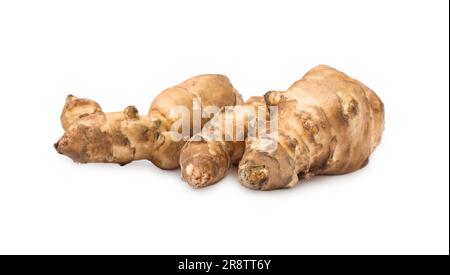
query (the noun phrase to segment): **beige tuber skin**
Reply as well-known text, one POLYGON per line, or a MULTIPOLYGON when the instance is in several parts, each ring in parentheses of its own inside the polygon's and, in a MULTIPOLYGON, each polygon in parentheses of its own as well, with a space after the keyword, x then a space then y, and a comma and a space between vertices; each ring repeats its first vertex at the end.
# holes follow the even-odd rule
MULTIPOLYGON (((231 106, 243 103, 241 96, 233 87, 228 78, 222 75, 198 75, 160 93, 153 101, 147 116, 139 115, 137 109, 131 105, 121 112, 105 113, 96 102, 88 99, 82 99, 68 95, 61 117, 61 122, 65 132, 61 138, 55 145, 55 149, 61 154, 68 156, 76 162, 85 163, 95 162, 116 163, 123 165, 135 160, 149 160, 162 169, 175 169, 179 167, 179 159, 180 151, 185 142, 184 140, 174 140, 172 134, 172 127, 178 118, 171 117, 171 112, 175 107, 184 106, 190 113, 190 135, 194 134, 193 129, 193 102, 198 102, 202 107, 209 106, 231 106)), ((203 119, 201 125, 205 124, 209 120, 203 119)))
POLYGON ((174 169, 181 165, 182 178, 194 187, 203 187, 216 183, 225 176, 231 164, 239 164, 238 175, 241 184, 252 189, 270 190, 295 186, 300 180, 310 178, 315 175, 333 175, 349 173, 365 166, 371 154, 380 142, 384 127, 384 105, 373 91, 360 82, 328 66, 321 65, 314 68, 284 92, 275 91, 269 92, 263 97, 253 97, 245 103, 226 77, 221 75, 203 75, 195 77, 161 92, 152 103, 148 115, 141 116, 133 105, 120 112, 104 113, 99 105, 91 100, 68 96, 61 117, 61 122, 65 132, 63 136, 55 145, 57 151, 80 163, 97 162, 118 163, 123 165, 135 160, 147 159, 162 169, 174 169), (278 108, 277 131, 275 137, 250 137, 250 131, 255 132, 256 122, 261 116, 258 110, 263 109, 266 121, 272 116, 267 111, 274 106, 278 108), (198 133, 194 126, 193 109, 194 102, 201 106, 235 107, 221 109, 208 123, 207 117, 201 120, 202 129, 198 133), (174 140, 173 134, 181 132, 181 125, 176 124, 178 118, 171 115, 173 109, 180 106, 185 107, 190 115, 188 139, 174 140), (219 140, 212 138, 210 130, 220 127, 219 140), (247 115, 250 109, 258 115, 252 117, 247 115), (231 125, 232 131, 224 130, 226 124, 231 125))
POLYGON ((302 179, 307 179, 315 175, 335 175, 348 173, 364 167, 368 162, 369 156, 380 142, 384 126, 384 105, 375 93, 360 82, 328 66, 320 65, 311 70, 300 80, 296 82, 285 92, 272 91, 264 95, 267 105, 278 105, 278 143, 275 151, 267 152, 259 150, 261 140, 254 140, 247 142, 245 153, 240 162, 238 174, 241 184, 252 189, 269 190, 294 186, 302 179))
POLYGON ((195 188, 204 187, 215 183, 223 178, 226 174, 232 163, 237 165, 244 152, 245 144, 245 138, 247 135, 249 125, 255 125, 256 115, 262 115, 258 111, 258 107, 267 108, 263 97, 251 97, 245 104, 232 107, 234 108, 223 109, 218 113, 205 125, 200 133, 190 139, 181 150, 180 161, 182 179, 195 188), (213 135, 216 139, 211 138, 210 129, 220 129, 219 133, 213 135), (230 120, 228 125, 232 125, 232 129, 226 129, 226 120, 230 120), (226 135, 234 135, 230 138, 226 140, 226 135), (254 113, 254 117, 248 115, 254 113))

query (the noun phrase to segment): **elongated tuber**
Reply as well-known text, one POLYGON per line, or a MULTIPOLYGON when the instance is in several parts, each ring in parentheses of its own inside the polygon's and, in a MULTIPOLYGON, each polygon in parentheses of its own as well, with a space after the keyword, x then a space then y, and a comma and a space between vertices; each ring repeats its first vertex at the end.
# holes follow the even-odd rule
POLYGON ((202 131, 190 139, 181 150, 180 160, 182 179, 194 187, 204 187, 215 183, 224 177, 231 164, 237 164, 244 152, 245 144, 245 139, 248 134, 249 127, 255 127, 250 125, 255 125, 257 116, 268 114, 261 112, 261 107, 265 111, 266 105, 263 97, 251 97, 245 104, 223 109, 218 113, 203 127, 202 131))
POLYGON ((265 95, 266 104, 278 106, 278 136, 276 150, 268 152, 260 150, 260 144, 266 140, 255 139, 247 142, 245 153, 239 165, 239 181, 245 186, 253 189, 268 190, 294 186, 302 179, 306 179, 316 175, 334 175, 348 173, 364 167, 368 162, 368 158, 380 142, 384 126, 384 105, 374 92, 360 82, 330 67, 322 65, 311 70, 300 80, 296 82, 285 92, 272 91, 265 95))
MULTIPOLYGON (((57 151, 80 163, 100 162, 126 164, 132 161, 145 159, 149 160, 162 169, 174 169, 178 167, 180 151, 185 142, 183 138, 173 139, 181 134, 181 125, 174 130, 174 124, 179 120, 179 116, 173 116, 173 109, 182 107, 186 109, 190 117, 188 137, 194 134, 193 111, 195 103, 201 107, 210 106, 231 106, 243 103, 241 96, 233 87, 227 77, 213 74, 194 77, 161 92, 152 103, 148 115, 139 115, 137 109, 133 106, 129 106, 123 112, 104 113, 99 104, 92 100, 78 98, 74 96, 68 96, 61 117, 61 122, 65 132, 61 139, 54 145, 57 151)), ((204 118, 201 122, 201 126, 209 120, 204 118)))

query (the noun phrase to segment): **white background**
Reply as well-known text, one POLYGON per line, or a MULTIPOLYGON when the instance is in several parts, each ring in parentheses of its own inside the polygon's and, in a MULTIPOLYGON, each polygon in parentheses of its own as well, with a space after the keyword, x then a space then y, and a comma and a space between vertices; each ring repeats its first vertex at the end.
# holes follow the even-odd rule
POLYGON ((201 1, 0 1, 0 110, 1 114, 0 205, 0 253, 249 253, 253 254, 308 253, 394 253, 449 253, 449 58, 448 1, 201 1), (350 175, 331 177, 317 177, 292 189, 269 192, 252 191, 239 185, 234 170, 220 184, 201 190, 194 190, 180 180, 179 171, 164 172, 145 160, 124 166, 101 164, 78 165, 54 151, 53 144, 62 134, 59 117, 67 93, 97 100, 106 111, 118 111, 133 103, 145 115, 152 99, 162 90, 196 74, 207 73, 225 73, 245 98, 274 89, 285 89, 312 67, 321 63, 333 66, 360 80, 376 91, 386 105, 386 128, 383 140, 366 168, 350 175))

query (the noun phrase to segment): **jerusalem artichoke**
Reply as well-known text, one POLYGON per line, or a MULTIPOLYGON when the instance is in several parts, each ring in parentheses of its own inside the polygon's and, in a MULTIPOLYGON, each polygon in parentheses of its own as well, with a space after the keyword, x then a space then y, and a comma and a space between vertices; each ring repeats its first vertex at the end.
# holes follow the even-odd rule
POLYGON ((223 178, 231 164, 239 164, 238 173, 241 184, 252 189, 269 190, 294 186, 301 180, 317 175, 332 175, 348 173, 364 167, 375 148, 380 142, 384 126, 384 105, 376 94, 362 83, 328 66, 321 65, 314 68, 284 92, 274 91, 266 93, 264 97, 253 97, 244 104, 241 97, 224 75, 203 75, 195 77, 161 92, 152 103, 148 115, 141 116, 133 105, 121 112, 105 113, 95 101, 68 96, 61 117, 61 122, 65 132, 63 136, 55 145, 56 150, 78 162, 104 162, 125 164, 135 160, 146 159, 163 169, 174 169, 181 165, 182 178, 194 187, 208 186, 223 178), (204 113, 207 105, 222 108, 208 123, 209 117, 196 115, 195 105, 204 113), (189 118, 180 124, 179 114, 173 114, 178 107, 182 107, 189 118), (260 130, 260 118, 265 124, 260 130), (259 135, 269 130, 270 135, 259 135), (271 116, 276 113, 276 121, 271 116), (276 122, 276 128, 271 124, 276 122))
POLYGON ((332 175, 348 173, 364 167, 367 163, 370 155, 380 142, 384 126, 384 105, 375 93, 360 82, 330 67, 322 65, 311 70, 300 80, 296 82, 285 92, 272 91, 265 95, 266 104, 278 106, 278 137, 276 150, 270 151, 261 150, 261 143, 268 140, 256 139, 247 141, 245 153, 240 162, 238 172, 240 181, 244 186, 254 189, 267 190, 295 186, 299 180, 309 178, 315 175, 332 175))
POLYGON ((245 144, 245 139, 248 135, 249 127, 255 127, 256 120, 258 115, 266 115, 266 105, 263 97, 251 97, 245 104, 223 109, 212 118, 203 128, 201 132, 191 138, 184 146, 181 151, 180 160, 182 179, 189 183, 192 187, 204 187, 212 184, 223 178, 231 164, 237 164, 244 152, 245 144))
MULTIPOLYGON (((209 106, 232 106, 243 102, 241 96, 233 87, 226 76, 220 75, 201 75, 187 80, 176 86, 166 89, 157 96, 152 103, 147 116, 139 115, 137 109, 133 106, 129 106, 122 112, 104 113, 101 108, 95 101, 68 96, 61 117, 61 121, 65 132, 63 136, 55 145, 56 150, 78 162, 84 163, 93 162, 101 162, 125 164, 135 160, 147 159, 162 169, 176 169, 179 165, 179 157, 180 151, 185 141, 185 137, 175 139, 174 136, 180 135, 182 125, 174 125, 179 120, 179 116, 173 116, 173 110, 178 107, 184 107, 190 116, 188 137, 194 134, 193 109, 196 104, 202 107, 209 106)), ((201 126, 209 120, 204 118, 201 122, 201 126)))

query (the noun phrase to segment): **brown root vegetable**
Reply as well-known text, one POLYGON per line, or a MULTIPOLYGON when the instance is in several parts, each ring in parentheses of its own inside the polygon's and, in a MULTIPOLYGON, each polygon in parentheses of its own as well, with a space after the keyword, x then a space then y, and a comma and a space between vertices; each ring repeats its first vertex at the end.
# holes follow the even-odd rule
MULTIPOLYGON (((157 139, 158 123, 147 116, 139 116, 137 109, 133 106, 129 106, 124 111, 120 112, 105 113, 101 111, 83 114, 76 120, 67 113, 71 113, 75 116, 78 116, 78 111, 73 111, 69 107, 68 112, 62 112, 66 122, 62 125, 68 125, 66 121, 75 121, 67 127, 64 135, 55 145, 56 150, 61 153, 80 163, 97 162, 106 162, 117 163, 123 165, 135 160, 146 159, 151 159, 152 146, 157 139)), ((82 99, 72 96, 68 96, 66 106, 78 106, 77 102, 89 102, 93 105, 97 105, 93 100, 82 99)), ((84 103, 83 108, 87 109, 84 103)))
POLYGON ((231 164, 237 164, 244 152, 245 144, 245 139, 248 133, 249 125, 255 125, 257 116, 261 114, 259 107, 266 111, 266 105, 263 97, 251 97, 245 104, 223 109, 218 113, 203 127, 202 131, 190 139, 181 150, 180 161, 182 179, 187 182, 192 186, 197 188, 207 186, 215 183, 223 178, 226 174, 231 164))
POLYGON ((320 65, 311 70, 300 80, 296 82, 285 92, 272 91, 265 95, 266 104, 278 106, 278 136, 276 149, 271 151, 261 150, 260 143, 267 142, 260 139, 252 140, 247 142, 245 153, 240 162, 238 174, 241 184, 252 189, 267 190, 294 186, 302 179, 306 179, 316 175, 334 175, 348 173, 364 167, 368 162, 368 158, 380 142, 384 126, 384 105, 374 92, 360 82, 328 66, 320 65))
POLYGON ((69 129, 70 125, 77 121, 82 117, 89 115, 90 114, 99 113, 103 112, 100 106, 97 102, 89 99, 84 99, 78 98, 72 95, 67 95, 66 102, 63 111, 60 117, 61 122, 62 126, 65 131, 69 129))
MULTIPOLYGON (((65 133, 55 145, 56 150, 77 162, 85 163, 94 162, 100 162, 126 164, 132 161, 145 159, 149 160, 162 169, 174 169, 179 167, 179 155, 186 138, 194 134, 193 121, 193 107, 195 103, 203 108, 207 106, 232 106, 243 102, 241 96, 233 87, 226 76, 212 74, 196 76, 161 92, 152 103, 148 115, 139 115, 137 109, 133 106, 129 106, 122 112, 104 113, 101 108, 95 101, 68 96, 61 116, 61 120, 65 133), (174 116, 172 111, 180 107, 185 109, 189 115, 188 136, 180 139, 182 125, 173 125, 180 119, 180 115, 174 116)), ((202 118, 200 127, 207 122, 208 118, 202 118)))

